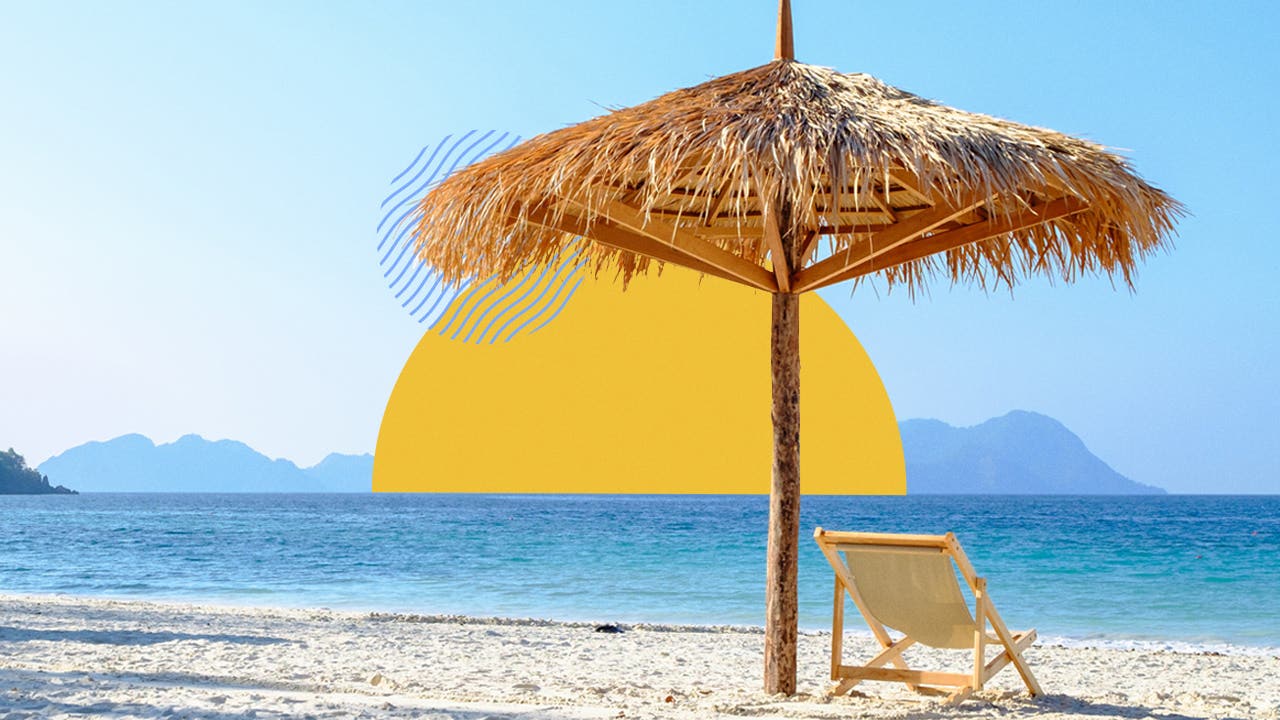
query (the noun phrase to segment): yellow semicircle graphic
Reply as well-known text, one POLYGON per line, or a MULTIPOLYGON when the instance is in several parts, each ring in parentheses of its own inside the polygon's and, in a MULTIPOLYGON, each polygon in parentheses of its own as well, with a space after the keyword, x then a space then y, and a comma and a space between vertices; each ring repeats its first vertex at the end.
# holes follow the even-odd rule
MULTIPOLYGON (((479 333, 480 341, 443 323, 423 337, 401 372, 385 410, 375 450, 374 492, 768 494, 771 473, 770 296, 669 265, 659 274, 635 278, 626 291, 610 279, 585 276, 553 322, 508 341, 479 333)), ((905 471, 901 441, 890 401, 873 364, 849 328, 820 297, 808 293, 801 300, 801 475, 804 494, 904 494, 905 471)), ((520 292, 479 292, 460 296, 442 317, 470 321, 479 295, 518 297, 520 292)))

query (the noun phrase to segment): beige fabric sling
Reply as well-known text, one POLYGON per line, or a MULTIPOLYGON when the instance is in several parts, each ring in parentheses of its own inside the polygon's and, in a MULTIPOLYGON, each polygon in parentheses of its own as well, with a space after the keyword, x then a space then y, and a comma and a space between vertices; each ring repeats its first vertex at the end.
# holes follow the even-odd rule
POLYGON ((958 584, 950 557, 933 548, 924 548, 871 546, 857 547, 843 546, 845 560, 853 576, 857 590, 871 613, 885 625, 906 634, 923 644, 939 648, 969 648, 973 647, 976 624, 958 584))

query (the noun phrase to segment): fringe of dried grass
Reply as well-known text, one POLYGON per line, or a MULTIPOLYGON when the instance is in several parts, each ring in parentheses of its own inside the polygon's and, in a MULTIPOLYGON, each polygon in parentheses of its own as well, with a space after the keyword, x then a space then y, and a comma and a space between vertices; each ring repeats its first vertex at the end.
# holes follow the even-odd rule
MULTIPOLYGON (((718 211, 732 213, 742 234, 715 241, 720 247, 759 264, 765 260, 758 219, 746 213, 768 209, 776 197, 790 197, 796 222, 816 228, 820 205, 832 188, 861 197, 881 190, 889 171, 907 171, 932 198, 954 199, 975 190, 985 195, 996 212, 1016 212, 1019 198, 1048 187, 1086 201, 1087 211, 1009 235, 877 272, 891 287, 904 286, 913 293, 938 274, 987 288, 1013 284, 1024 275, 1046 275, 1071 280, 1085 273, 1105 273, 1130 285, 1138 262, 1168 244, 1182 207, 1165 193, 1142 180, 1122 158, 1093 143, 1048 130, 950 108, 897 89, 871 77, 786 61, 775 61, 539 136, 456 172, 421 200, 413 221, 417 253, 449 281, 495 275, 504 280, 531 264, 550 261, 575 241, 573 236, 528 222, 531 211, 548 208, 557 217, 568 208, 591 223, 600 217, 600 207, 623 196, 646 213, 671 201, 674 191, 697 191, 677 225, 705 223, 717 193, 732 193, 718 211)), ((589 250, 597 272, 613 269, 626 281, 649 268, 650 260, 591 242, 589 250)), ((853 239, 849 234, 827 237, 831 251, 843 250, 853 239)))

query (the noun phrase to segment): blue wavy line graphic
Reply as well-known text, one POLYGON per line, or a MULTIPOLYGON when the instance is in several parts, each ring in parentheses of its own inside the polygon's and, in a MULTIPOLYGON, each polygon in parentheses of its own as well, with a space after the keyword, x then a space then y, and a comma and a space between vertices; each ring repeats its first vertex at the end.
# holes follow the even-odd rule
MULTIPOLYGON (((541 306, 537 313, 530 317, 507 336, 506 341, 508 342, 523 329, 536 320, 553 304, 560 294, 568 284, 569 280, 586 264, 585 260, 574 267, 570 272, 558 286, 554 295, 548 300, 547 304, 541 306)), ((575 284, 574 291, 578 287, 575 284)))
POLYGON ((481 307, 489 297, 503 288, 502 283, 496 283, 493 287, 476 301, 470 308, 459 324, 449 339, 456 339, 463 329, 465 329, 470 319, 477 309, 481 307))
MULTIPOLYGON (((384 279, 399 267, 413 243, 406 241, 402 243, 403 238, 412 228, 413 222, 404 222, 412 213, 416 207, 416 201, 396 220, 396 225, 404 225, 392 247, 383 258, 383 264, 398 246, 400 251, 395 260, 384 272, 384 279)), ((509 133, 504 133, 490 145, 468 156, 478 144, 494 132, 489 131, 465 150, 457 157, 441 179, 450 175, 460 165, 468 165, 488 155, 509 133)), ((443 158, 441 164, 428 180, 417 190, 419 194, 431 188, 436 175, 452 153, 452 147, 449 153, 443 158)), ((396 280, 392 281, 393 287, 403 276, 405 271, 403 267, 396 280)), ((514 146, 519 139, 517 136, 504 150, 514 146)), ((414 198, 407 198, 397 205, 397 207, 414 198)), ((394 224, 387 234, 394 230, 394 224)))
MULTIPOLYGON (((416 166, 425 152, 428 146, 423 146, 423 147, 413 161, 399 174, 392 179, 391 184, 393 185, 397 182, 406 174, 416 166)), ((394 194, 385 199, 380 207, 385 205, 385 204, 394 194)), ((443 140, 437 147, 436 153, 443 142, 443 140)), ((448 137, 447 135, 444 141, 447 141, 448 137)), ((431 163, 429 159, 428 164, 431 163)))
MULTIPOLYGON (((453 138, 452 134, 445 136, 437 145, 431 156, 412 178, 386 196, 380 205, 380 209, 385 208, 388 203, 402 192, 416 183, 421 177, 433 164, 441 149, 453 138)), ((433 173, 438 172, 444 161, 464 142, 477 131, 473 129, 464 134, 455 141, 446 152, 440 163, 435 165, 436 169, 433 173)), ((379 224, 379 229, 394 212, 395 206, 385 213, 382 220, 379 224)))
MULTIPOLYGON (((437 296, 430 309, 421 315, 418 321, 421 324, 432 318, 436 309, 445 298, 450 298, 450 303, 457 293, 461 292, 465 285, 461 286, 457 289, 451 292, 451 289, 438 282, 439 290, 437 296)), ((440 310, 442 315, 447 309, 448 303, 440 310)), ((434 319, 431 324, 434 324, 434 319)))
MULTIPOLYGON (((469 342, 471 337, 483 321, 484 317, 507 297, 519 289, 532 274, 534 270, 530 270, 523 279, 513 284, 509 290, 496 300, 485 307, 469 330, 462 342, 469 342)), ((479 299, 463 319, 461 324, 449 338, 454 340, 466 326, 471 316, 485 301, 492 294, 505 286, 499 285, 479 299)), ((580 248, 572 254, 567 262, 570 262, 581 254, 580 248)), ((539 276, 539 281, 545 273, 545 269, 553 263, 543 264, 543 272, 539 276)), ((483 337, 483 332, 480 338, 476 340, 478 345, 483 337)), ((512 306, 520 304, 519 300, 512 306)), ((527 292, 521 299, 528 296, 527 292)), ((537 286, 536 281, 533 287, 537 286)))
MULTIPOLYGON (((502 325, 491 339, 490 344, 496 341, 501 334, 514 322, 519 319, 526 313, 533 308, 537 307, 552 285, 572 260, 572 257, 559 265, 552 277, 544 287, 533 303, 523 308, 502 325)), ((509 341, 515 334, 514 332, 503 341, 509 341)))
POLYGON ((552 314, 542 323, 529 332, 532 334, 537 332, 555 319, 567 304, 579 286, 585 279, 585 277, 579 277, 572 288, 561 303, 552 314))
MULTIPOLYGON (((521 297, 498 313, 477 339, 477 343, 482 342, 485 336, 489 334, 490 329, 511 312, 515 313, 490 336, 490 344, 497 340, 501 334, 513 321, 517 319, 538 303, 542 296, 541 295, 528 305, 525 304, 526 299, 541 287, 543 276, 557 264, 553 261, 543 265, 537 281, 526 290, 521 297)), ((578 248, 566 262, 570 262, 581 254, 582 249, 578 248)), ((554 282, 559 270, 548 281, 548 283, 554 282)))
MULTIPOLYGON (((552 263, 546 263, 541 266, 538 277, 533 284, 529 286, 521 296, 497 313, 481 333, 476 343, 480 343, 488 333, 490 329, 508 313, 521 306, 524 301, 535 291, 548 271, 552 267, 552 263)), ((493 303, 493 307, 498 306, 506 296, 493 303)), ((515 292, 519 288, 513 288, 511 292, 515 292)), ((478 319, 477 327, 480 321, 478 319)))
MULTIPOLYGON (((430 177, 406 199, 412 198, 420 193, 433 182, 444 164, 457 148, 469 137, 477 131, 472 130, 457 140, 449 149, 436 166, 430 177)), ((377 231, 381 232, 382 228, 395 212, 398 208, 402 206, 404 201, 402 201, 387 211, 377 226, 377 231)), ((421 177, 421 173, 431 166, 429 162, 412 180, 403 187, 395 191, 384 200, 384 204, 406 187, 413 184, 421 177)), ((378 249, 381 250, 383 244, 394 230, 400 219, 398 219, 397 223, 393 223, 387 230, 386 236, 383 237, 383 242, 379 244, 378 249)), ((440 144, 442 145, 447 142, 447 138, 440 144)), ((405 216, 401 215, 401 219, 405 216)), ((385 258, 381 262, 385 262, 385 258)))
MULTIPOLYGON (((402 200, 384 214, 377 227, 379 232, 387 221, 406 202, 414 200, 435 182, 440 172, 456 150, 470 137, 475 134, 477 130, 471 130, 452 144, 447 152, 441 157, 428 178, 415 190, 414 194, 402 200)), ((383 207, 405 189, 417 182, 432 165, 440 154, 441 150, 453 136, 449 135, 438 143, 427 161, 409 181, 397 188, 384 199, 380 207, 383 207)), ((427 273, 409 297, 400 305, 406 308, 431 281, 431 286, 423 300, 409 314, 414 317, 432 297, 439 288, 438 278, 432 278, 437 274, 429 269, 427 273)), ((383 266, 401 244, 412 225, 405 223, 395 241, 378 263, 383 266)), ((412 206, 409 211, 404 212, 387 230, 377 248, 380 252, 396 228, 412 210, 412 206)), ((408 287, 412 286, 414 278, 422 271, 424 265, 420 262, 410 263, 417 266, 414 273, 396 293, 397 300, 408 287)), ((419 323, 431 319, 434 311, 447 294, 442 291, 425 314, 420 317, 419 323)), ((403 271, 387 286, 393 290, 403 277, 403 271)), ((402 177, 417 164, 416 160, 408 169, 393 179, 392 184, 402 177)), ((394 265, 383 273, 384 279, 394 270, 394 265)), ((458 163, 456 159, 449 172, 457 167, 458 163)), ((404 254, 403 249, 397 260, 397 264, 404 254)), ((403 246, 408 247, 412 243, 405 242, 403 246)), ((484 136, 492 135, 491 131, 484 136)), ((422 155, 420 151, 418 158, 422 155)))
MULTIPOLYGON (((404 223, 402 228, 395 241, 384 257, 380 264, 386 265, 386 261, 395 250, 399 248, 400 252, 395 261, 385 268, 383 275, 384 279, 399 266, 400 262, 403 259, 405 251, 413 244, 410 242, 401 242, 404 238, 412 229, 412 223, 404 223)), ((394 279, 388 287, 392 287, 399 281, 394 279)))
MULTIPOLYGON (((430 177, 416 188, 413 192, 402 199, 386 212, 388 217, 393 214, 407 203, 411 203, 420 197, 423 192, 428 188, 443 165, 452 155, 455 150, 472 135, 477 131, 472 130, 460 138, 454 144, 430 177)), ((458 166, 462 159, 478 145, 495 132, 490 130, 473 142, 455 158, 448 171, 444 172, 444 177, 448 177, 458 166)), ((397 225, 404 216, 397 219, 397 225)), ((412 212, 412 205, 408 211, 412 212)))
MULTIPOLYGON (((452 136, 446 136, 436 147, 431 156, 414 177, 404 185, 394 190, 387 196, 383 200, 379 207, 383 208, 398 194, 417 180, 426 169, 430 167, 439 153, 440 149, 445 145, 452 136)), ((376 231, 381 232, 384 225, 391 215, 393 211, 387 211, 379 222, 376 231)), ((394 180, 393 179, 392 184, 415 166, 416 162, 394 180)), ((385 235, 381 244, 377 248, 381 249, 386 240, 385 235)), ((422 153, 418 153, 420 158, 422 153)), ((425 152, 426 147, 422 148, 425 152)))
MULTIPOLYGON (((467 155, 482 141, 494 132, 490 131, 461 153, 443 177, 448 177, 460 165, 468 165, 489 154, 498 143, 509 134, 504 132, 498 139, 482 150, 475 153, 468 160, 467 155)), ((412 246, 413 242, 405 242, 401 245, 400 241, 411 228, 413 224, 402 222, 416 209, 416 201, 397 220, 397 225, 403 223, 405 227, 397 238, 396 246, 400 246, 400 253, 390 268, 384 273, 384 278, 388 275, 400 264, 409 248, 412 246)), ((421 187, 419 192, 426 189, 431 185, 430 180, 421 187)), ((406 198, 397 207, 407 202, 414 198, 406 198)), ((393 250, 388 252, 388 257, 393 250)))
MULTIPOLYGON (((527 283, 529 279, 533 277, 534 273, 539 271, 539 268, 535 266, 526 273, 517 283, 511 284, 508 290, 501 296, 492 303, 487 306, 482 313, 478 316, 474 325, 463 340, 463 342, 469 342, 477 329, 479 329, 485 318, 491 311, 500 306, 502 302, 516 292, 527 283)), ((547 265, 543 265, 539 274, 538 281, 545 274, 547 265)), ((486 326, 485 331, 492 325, 492 320, 489 326, 486 326)), ((482 332, 481 337, 485 334, 482 332)))
MULTIPOLYGON (((428 273, 419 284, 412 294, 402 303, 401 307, 407 307, 413 300, 428 282, 433 282, 432 286, 427 295, 422 302, 411 311, 410 315, 416 315, 417 312, 435 290, 439 284, 439 276, 429 270, 428 273)), ((420 264, 425 266, 425 262, 420 264)))
MULTIPOLYGON (((401 241, 411 228, 413 224, 404 222, 413 212, 416 205, 415 201, 431 188, 444 163, 448 161, 454 150, 475 131, 461 137, 443 158, 430 177, 419 186, 412 194, 407 196, 389 210, 386 217, 391 215, 408 203, 410 204, 388 229, 388 235, 398 227, 402 227, 401 231, 392 247, 383 258, 383 264, 397 247, 401 247, 401 241)), ((440 179, 446 178, 453 172, 464 157, 480 142, 493 132, 491 130, 453 159, 453 163, 440 179)), ((403 246, 401 252, 392 268, 397 265, 403 256, 404 252, 403 246)), ((393 270, 388 269, 384 277, 393 270)), ((412 243, 404 243, 405 248, 412 243)))
MULTIPOLYGON (((413 283, 426 267, 425 263, 421 262, 411 263, 414 268, 414 272, 403 285, 395 294, 395 298, 398 299, 413 285, 413 283)), ((394 289, 395 285, 399 282, 399 277, 397 280, 392 282, 388 287, 394 289)), ((412 295, 406 303, 412 300, 412 295)))
POLYGON ((456 341, 483 343, 508 342, 531 326, 527 334, 534 334, 558 317, 585 278, 578 273, 586 264, 583 244, 502 284, 494 278, 473 278, 456 284, 444 283, 441 275, 417 257, 411 233, 415 223, 410 219, 423 195, 458 169, 491 155, 514 147, 521 139, 507 132, 472 130, 460 136, 448 135, 433 145, 423 145, 408 165, 390 180, 391 191, 380 204, 381 217, 376 227, 378 264, 399 306, 426 328, 456 341))
POLYGON ((472 286, 466 294, 453 301, 453 313, 449 320, 442 325, 437 323, 430 326, 431 331, 439 328, 439 333, 442 337, 470 300, 481 288, 495 281, 492 277, 472 286))

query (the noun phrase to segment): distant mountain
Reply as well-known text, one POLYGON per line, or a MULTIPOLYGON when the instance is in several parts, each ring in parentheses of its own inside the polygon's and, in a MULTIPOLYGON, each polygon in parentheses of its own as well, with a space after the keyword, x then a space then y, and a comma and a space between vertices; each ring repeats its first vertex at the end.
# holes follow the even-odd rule
POLYGON ((333 453, 325 457, 319 464, 302 470, 314 481, 329 492, 371 492, 372 488, 373 457, 371 454, 351 455, 333 453))
POLYGON ((1034 412, 1015 411, 972 427, 958 428, 937 420, 908 420, 899 424, 906 464, 908 494, 1163 494, 1163 489, 1133 481, 1117 472, 1089 451, 1081 439, 1056 420, 1034 412))
POLYGON ((42 463, 39 470, 88 492, 370 492, 372 484, 372 457, 332 454, 313 467, 301 468, 287 460, 272 460, 242 443, 228 440, 210 441, 196 435, 185 435, 173 443, 158 445, 143 435, 130 434, 104 442, 90 442, 71 449, 42 463))
POLYGON ((52 486, 47 476, 42 476, 40 472, 27 466, 25 459, 12 448, 5 452, 0 452, 0 494, 78 494, 62 485, 52 486))
MULTIPOLYGON (((937 420, 908 420, 899 424, 906 462, 908 493, 914 494, 1158 494, 1164 490, 1127 479, 1091 453, 1077 436, 1053 418, 1030 412, 1016 411, 969 428, 957 428, 937 420)), ((332 454, 313 467, 300 468, 288 460, 272 460, 239 441, 212 441, 190 434, 170 444, 156 445, 143 435, 132 434, 104 442, 91 442, 68 450, 27 472, 39 478, 39 472, 89 492, 371 492, 373 456, 332 454)), ((0 453, 0 475, 4 470, 5 455, 0 453)))

